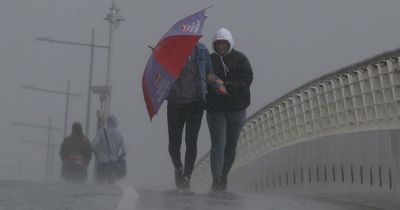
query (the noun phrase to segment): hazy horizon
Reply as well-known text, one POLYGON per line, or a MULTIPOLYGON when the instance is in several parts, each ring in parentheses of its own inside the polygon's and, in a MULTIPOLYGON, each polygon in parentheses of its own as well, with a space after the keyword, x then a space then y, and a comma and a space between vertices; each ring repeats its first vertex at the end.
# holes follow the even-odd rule
MULTIPOLYGON (((393 0, 372 1, 368 0, 333 1, 301 0, 255 0, 247 1, 229 0, 182 1, 178 0, 162 1, 153 0, 139 1, 115 0, 124 19, 115 32, 111 76, 112 94, 111 111, 116 115, 129 143, 128 165, 129 173, 124 182, 140 187, 159 188, 173 188, 173 170, 167 147, 168 142, 165 103, 150 123, 142 95, 141 80, 144 69, 151 52, 147 46, 156 44, 163 34, 177 21, 210 5, 215 5, 206 11, 207 18, 204 25, 202 42, 211 49, 211 39, 217 29, 224 27, 232 32, 236 49, 246 54, 251 62, 255 77, 251 87, 252 101, 248 111, 248 116, 279 97, 309 81, 343 67, 383 52, 397 48, 397 36, 400 32, 398 10, 400 2, 393 0)), ((46 149, 43 145, 25 143, 31 141, 45 144, 47 140, 47 130, 10 125, 13 121, 46 126, 51 116, 53 126, 61 129, 52 133, 56 144, 61 144, 64 124, 65 96, 24 89, 20 85, 28 85, 66 92, 67 80, 71 80, 71 92, 81 94, 80 98, 71 96, 68 135, 73 121, 78 121, 85 125, 90 48, 62 44, 34 41, 38 37, 48 37, 59 40, 90 43, 91 29, 95 29, 95 43, 101 45, 108 45, 108 23, 103 19, 109 11, 111 0, 35 0, 4 0, 0 8, 0 59, 2 66, 0 81, 0 133, 2 137, 0 152, 0 179, 19 178, 33 180, 43 180, 46 149), (20 166, 21 170, 13 169, 20 166)), ((106 50, 95 49, 93 85, 105 85, 107 55, 106 50)), ((198 160, 209 150, 208 129, 204 117, 198 144, 198 160)), ((92 95, 90 139, 94 138, 96 121, 95 113, 99 105, 98 95, 92 95)), ((58 148, 54 153, 55 179, 60 180, 58 148)))

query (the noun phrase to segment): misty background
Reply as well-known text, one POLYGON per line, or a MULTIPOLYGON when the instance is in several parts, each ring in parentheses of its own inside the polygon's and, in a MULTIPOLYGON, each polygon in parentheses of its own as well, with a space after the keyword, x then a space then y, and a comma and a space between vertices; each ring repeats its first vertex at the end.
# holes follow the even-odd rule
MULTIPOLYGON (((173 188, 173 168, 167 150, 168 143, 166 117, 166 103, 162 106, 157 116, 150 122, 142 95, 141 80, 144 69, 151 52, 147 45, 154 46, 165 32, 178 20, 211 5, 215 6, 206 11, 207 18, 204 25, 202 42, 211 49, 211 39, 217 29, 224 27, 232 32, 235 42, 235 48, 247 55, 252 65, 255 77, 251 87, 252 101, 248 111, 248 116, 288 92, 303 84, 320 76, 369 57, 395 48, 399 45, 400 23, 400 0, 252 0, 204 0, 200 1, 174 0, 116 0, 117 5, 125 19, 115 31, 111 77, 112 92, 111 111, 118 118, 120 126, 127 138, 129 148, 128 161, 129 173, 123 182, 139 187, 164 189, 173 188)), ((47 126, 51 116, 53 127, 59 127, 60 131, 54 131, 52 137, 58 146, 62 142, 66 96, 24 89, 20 85, 32 85, 39 88, 67 91, 67 80, 71 81, 71 92, 82 95, 70 98, 68 130, 69 136, 72 122, 78 121, 85 125, 90 52, 90 48, 70 45, 35 41, 36 37, 49 37, 56 40, 90 43, 91 29, 95 29, 95 45, 108 45, 108 22, 103 19, 109 11, 112 0, 1 0, 0 6, 0 179, 44 180, 46 146, 25 142, 30 141, 46 144, 48 130, 11 125, 16 122, 47 126)), ((107 50, 96 48, 94 59, 93 85, 105 85, 107 50)), ((204 116, 198 142, 198 158, 202 157, 210 148, 207 124, 204 116)), ((96 123, 96 111, 99 106, 98 95, 93 94, 89 138, 94 138, 96 123)), ((60 180, 58 147, 54 155, 54 181, 60 180)))

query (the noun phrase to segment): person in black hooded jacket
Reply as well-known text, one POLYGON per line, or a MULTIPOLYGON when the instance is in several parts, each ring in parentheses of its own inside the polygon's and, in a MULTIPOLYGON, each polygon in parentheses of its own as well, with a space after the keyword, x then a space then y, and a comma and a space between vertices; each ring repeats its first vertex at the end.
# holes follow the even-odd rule
POLYGON ((221 28, 216 33, 213 39, 213 45, 214 53, 211 54, 211 58, 214 74, 223 81, 223 85, 227 91, 218 91, 219 89, 208 87, 206 108, 207 112, 207 122, 209 129, 211 140, 211 145, 210 162, 213 181, 211 188, 212 191, 225 191, 227 187, 227 177, 235 159, 236 151, 236 146, 239 139, 239 135, 246 118, 246 109, 250 103, 250 88, 253 78, 253 72, 248 58, 242 53, 233 49, 234 43, 231 33, 225 28, 221 28))

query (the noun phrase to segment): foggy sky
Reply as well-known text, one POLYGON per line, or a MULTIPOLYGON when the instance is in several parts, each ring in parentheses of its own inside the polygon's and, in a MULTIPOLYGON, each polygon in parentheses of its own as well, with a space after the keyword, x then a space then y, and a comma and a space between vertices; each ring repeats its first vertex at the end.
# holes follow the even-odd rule
MULTIPOLYGON (((255 77, 251 88, 253 101, 247 111, 249 115, 286 93, 310 80, 366 58, 398 47, 400 30, 400 1, 394 0, 252 0, 246 1, 238 0, 192 1, 182 0, 117 0, 117 4, 126 20, 121 23, 115 33, 111 80, 113 88, 111 110, 117 117, 129 143, 129 175, 124 182, 141 187, 171 188, 173 184, 173 170, 167 149, 166 103, 162 107, 153 122, 149 121, 142 94, 141 79, 144 68, 151 53, 147 45, 154 46, 165 32, 178 20, 211 5, 215 6, 205 11, 208 17, 204 25, 202 41, 210 48, 213 33, 222 26, 232 31, 235 42, 235 48, 247 55, 252 65, 255 77)), ((22 122, 46 126, 50 116, 54 126, 62 129, 53 133, 56 143, 60 144, 62 140, 64 121, 65 96, 22 89, 21 85, 26 84, 53 90, 66 91, 67 80, 71 80, 71 91, 83 96, 70 98, 70 110, 68 132, 73 121, 80 121, 84 126, 88 83, 90 48, 34 41, 35 37, 49 37, 59 40, 90 43, 91 29, 96 29, 96 44, 108 45, 108 23, 103 19, 109 11, 112 0, 2 0, 0 4, 0 61, 1 65, 0 88, 0 179, 18 178, 42 181, 46 148, 42 146, 19 142, 25 140, 45 143, 48 139, 46 130, 9 125, 13 122, 22 122), (7 169, 4 165, 21 166, 22 170, 7 169)), ((107 53, 102 49, 95 49, 93 85, 105 85, 107 53)), ((198 159, 208 151, 210 143, 205 118, 200 133, 198 159)), ((98 96, 92 95, 90 140, 95 136, 95 112, 99 106, 98 96)), ((58 149, 55 154, 55 163, 59 164, 58 149)), ((59 165, 55 170, 55 175, 59 176, 59 165)))

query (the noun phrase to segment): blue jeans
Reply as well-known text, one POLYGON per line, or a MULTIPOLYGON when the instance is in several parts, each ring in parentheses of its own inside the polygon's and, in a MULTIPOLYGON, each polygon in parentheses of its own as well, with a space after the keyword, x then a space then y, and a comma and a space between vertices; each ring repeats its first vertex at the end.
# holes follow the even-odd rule
POLYGON ((211 147, 210 158, 211 172, 214 180, 222 176, 226 177, 228 174, 232 166, 235 159, 237 142, 238 142, 241 130, 245 122, 246 114, 246 110, 243 110, 235 112, 207 112, 207 122, 209 129, 211 140, 211 147))

